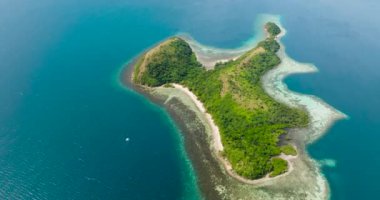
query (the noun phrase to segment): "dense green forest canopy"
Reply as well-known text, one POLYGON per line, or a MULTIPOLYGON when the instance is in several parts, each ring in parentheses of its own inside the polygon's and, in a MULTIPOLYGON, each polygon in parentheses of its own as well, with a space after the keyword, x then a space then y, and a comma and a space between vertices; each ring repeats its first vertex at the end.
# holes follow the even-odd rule
POLYGON ((261 178, 267 174, 274 176, 286 172, 288 162, 278 157, 283 150, 288 154, 294 154, 293 149, 279 146, 279 136, 286 133, 289 128, 303 127, 308 124, 308 116, 306 112, 300 109, 292 108, 276 101, 265 92, 261 84, 261 77, 269 70, 276 66, 281 62, 276 53, 281 47, 274 38, 282 30, 277 30, 278 26, 273 23, 269 23, 265 26, 271 36, 259 43, 257 47, 249 51, 236 60, 218 64, 214 70, 205 70, 197 60, 189 45, 183 40, 179 38, 171 38, 168 43, 156 47, 149 56, 143 55, 137 64, 134 75, 134 82, 149 86, 158 86, 170 83, 179 83, 189 88, 201 100, 219 128, 224 148, 223 154, 230 162, 235 172, 244 177, 251 179, 261 178))
POLYGON ((274 37, 281 33, 281 29, 277 26, 278 25, 272 22, 268 22, 265 26, 265 27, 267 31, 270 35, 272 37, 274 37))
MULTIPOLYGON (((138 68, 144 67, 144 73, 139 73, 141 76, 134 80, 141 84, 151 86, 158 86, 162 85, 166 83, 176 83, 181 81, 187 78, 190 74, 195 73, 200 71, 202 66, 196 59, 196 57, 189 45, 181 38, 171 38, 168 43, 163 46, 159 46, 154 55, 149 57, 147 62, 140 61, 138 68)), ((137 69, 135 73, 136 75, 137 69)))
POLYGON ((285 146, 281 146, 281 148, 282 152, 286 155, 291 155, 296 156, 297 154, 297 152, 295 148, 291 145, 283 145, 285 146))

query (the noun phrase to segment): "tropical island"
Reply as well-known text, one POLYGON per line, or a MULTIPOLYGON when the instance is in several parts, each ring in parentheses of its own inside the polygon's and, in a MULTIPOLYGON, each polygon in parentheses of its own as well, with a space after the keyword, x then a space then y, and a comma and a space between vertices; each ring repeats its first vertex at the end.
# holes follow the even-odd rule
POLYGON ((264 26, 268 36, 255 47, 237 59, 222 63, 217 63, 213 70, 206 70, 197 60, 196 56, 187 42, 179 37, 174 37, 167 40, 143 54, 136 62, 133 73, 133 83, 146 88, 157 87, 180 87, 190 90, 203 105, 205 110, 210 114, 218 129, 222 145, 214 145, 214 148, 227 166, 231 165, 233 173, 250 180, 266 177, 275 177, 288 171, 289 164, 285 157, 298 155, 296 149, 285 140, 288 129, 308 126, 309 120, 307 112, 299 108, 292 108, 271 98, 262 87, 261 77, 267 72, 279 64, 281 60, 276 54, 280 47, 276 39, 281 30, 275 23, 269 22, 264 26))
POLYGON ((293 74, 312 73, 319 72, 314 64, 298 62, 287 55, 285 45, 280 41, 287 31, 281 24, 280 16, 268 15, 260 15, 257 21, 254 36, 245 42, 239 47, 231 49, 224 49, 207 46, 198 42, 189 35, 185 34, 169 38, 148 49, 130 62, 123 70, 120 76, 123 84, 136 91, 164 109, 175 123, 181 135, 183 158, 191 160, 190 166, 196 173, 191 181, 197 185, 204 199, 328 199, 330 194, 328 183, 320 170, 321 164, 309 156, 305 147, 319 138, 338 120, 348 117, 317 97, 291 91, 284 82, 285 78, 293 74))

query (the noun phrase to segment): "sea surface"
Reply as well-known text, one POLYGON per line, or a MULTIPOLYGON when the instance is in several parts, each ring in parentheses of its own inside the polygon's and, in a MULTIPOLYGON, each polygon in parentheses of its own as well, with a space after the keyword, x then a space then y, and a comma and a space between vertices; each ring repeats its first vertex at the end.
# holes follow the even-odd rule
POLYGON ((289 88, 295 91, 318 96, 347 115, 349 119, 340 121, 329 130, 324 137, 308 147, 309 154, 322 165, 322 171, 329 182, 332 200, 359 199, 380 199, 379 187, 380 173, 380 115, 380 15, 380 1, 372 0, 303 1, 299 0, 280 1, 238 0, 75 0, 0 0, 0 199, 129 199, 200 199, 200 194, 196 182, 196 175, 185 152, 183 139, 179 130, 165 110, 120 84, 119 73, 128 61, 161 40, 178 33, 188 33, 201 43, 222 48, 239 47, 252 36, 255 20, 263 13, 280 15, 282 22, 288 33, 284 40, 289 56, 299 61, 313 63, 320 69, 319 73, 293 76, 286 79, 289 88))

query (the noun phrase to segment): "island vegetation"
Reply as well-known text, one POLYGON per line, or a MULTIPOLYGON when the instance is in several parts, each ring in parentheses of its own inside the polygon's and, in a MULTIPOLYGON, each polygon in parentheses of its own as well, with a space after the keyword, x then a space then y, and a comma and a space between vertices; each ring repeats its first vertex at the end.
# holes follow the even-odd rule
POLYGON ((274 177, 283 173, 287 171, 288 167, 288 165, 287 161, 284 160, 280 158, 275 157, 277 158, 272 158, 271 162, 273 166, 273 170, 269 175, 270 177, 274 177))
POLYGON ((288 145, 281 146, 281 151, 286 155, 290 155, 295 156, 297 155, 297 151, 296 150, 293 146, 288 144, 288 145))
POLYGON ((282 30, 274 23, 267 23, 265 27, 270 36, 261 42, 253 49, 236 59, 223 63, 218 63, 213 70, 206 70, 197 60, 195 55, 189 45, 183 39, 176 37, 167 40, 143 55, 136 64, 133 81, 137 84, 151 87, 160 86, 167 86, 171 83, 176 83, 186 86, 198 97, 212 117, 219 128, 224 148, 223 156, 230 162, 234 171, 241 176, 250 179, 257 179, 268 175, 272 177, 287 172, 288 162, 279 157, 281 153, 289 155, 297 155, 296 151, 291 145, 279 146, 279 136, 285 134, 292 128, 307 126, 309 121, 307 113, 301 109, 289 107, 276 101, 265 92, 261 84, 261 77, 269 70, 278 65, 282 61, 276 54, 280 47, 275 38, 282 30))
POLYGON ((280 34, 281 33, 281 29, 274 23, 272 22, 268 22, 265 26, 266 31, 270 34, 271 37, 274 37, 280 34))

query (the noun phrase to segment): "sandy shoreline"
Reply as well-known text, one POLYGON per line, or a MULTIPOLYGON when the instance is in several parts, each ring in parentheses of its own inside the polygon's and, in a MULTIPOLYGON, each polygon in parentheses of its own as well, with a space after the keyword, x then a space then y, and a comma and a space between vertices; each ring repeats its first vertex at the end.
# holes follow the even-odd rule
POLYGON ((206 112, 206 110, 203 104, 200 100, 198 100, 197 96, 193 93, 187 88, 179 84, 171 84, 177 89, 178 89, 183 92, 190 97, 193 102, 196 106, 205 116, 211 128, 211 132, 213 144, 213 146, 212 146, 217 154, 219 152, 224 150, 220 134, 219 129, 216 125, 210 114, 206 112))

